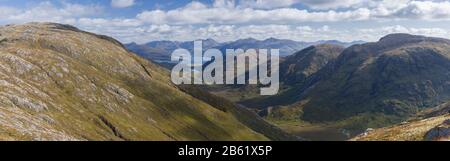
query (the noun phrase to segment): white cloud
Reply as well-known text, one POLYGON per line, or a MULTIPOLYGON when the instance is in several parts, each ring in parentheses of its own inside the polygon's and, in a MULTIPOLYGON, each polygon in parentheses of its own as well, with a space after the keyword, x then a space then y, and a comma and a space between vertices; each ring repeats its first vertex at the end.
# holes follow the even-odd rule
POLYGON ((412 1, 405 7, 395 12, 394 16, 401 17, 399 18, 420 19, 449 19, 450 17, 450 2, 446 1, 439 2, 425 1, 412 1))
POLYGON ((157 10, 145 11, 137 15, 137 18, 145 22, 157 24, 208 24, 212 23, 219 24, 235 24, 250 23, 279 24, 303 22, 318 22, 335 21, 358 20, 365 20, 370 18, 370 10, 363 8, 350 11, 337 11, 315 12, 311 12, 307 10, 292 8, 283 8, 268 10, 262 10, 250 8, 244 8, 244 9, 237 7, 229 8, 231 7, 219 7, 215 6, 211 7, 198 2, 193 2, 184 7, 167 11, 157 10))
POLYGON ((381 37, 388 34, 397 33, 407 33, 417 35, 422 35, 435 37, 450 38, 450 30, 446 29, 433 27, 434 28, 423 28, 407 27, 400 25, 395 25, 393 26, 387 26, 379 28, 359 29, 355 30, 356 35, 361 35, 360 39, 364 40, 368 40, 375 41, 379 39, 381 37))
MULTIPOLYGON (((228 25, 210 25, 198 27, 179 25, 171 25, 164 24, 160 25, 147 25, 130 28, 126 28, 114 26, 109 26, 98 30, 100 32, 119 38, 124 42, 130 42, 145 43, 149 41, 160 40, 165 40, 188 41, 198 39, 203 39, 212 38, 218 41, 223 42, 252 37, 258 39, 266 39, 272 37, 284 39, 288 39, 306 41, 314 41, 326 39, 335 39, 337 35, 339 38, 344 38, 338 31, 328 26, 313 27, 309 26, 283 25, 248 25, 244 26, 228 25)), ((350 38, 349 40, 353 40, 349 35, 345 38, 350 38)), ((347 39, 339 39, 342 40, 347 40, 347 39)), ((92 30, 96 32, 97 30, 92 30)))
POLYGON ((216 0, 213 2, 213 6, 215 7, 222 8, 232 8, 236 6, 236 1, 234 0, 216 0))
POLYGON ((15 8, 10 7, 0 6, 0 18, 6 18, 11 15, 16 14, 20 12, 21 11, 15 8))
POLYGON ((357 7, 355 6, 361 4, 372 1, 370 0, 241 0, 239 4, 240 7, 246 7, 263 9, 282 8, 287 7, 291 7, 292 5, 300 3, 313 9, 331 9, 344 8, 357 7))
POLYGON ((299 0, 244 0, 240 2, 239 7, 255 8, 266 9, 279 8, 284 7, 288 7, 293 5, 294 4, 299 3, 299 0))
POLYGON ((16 23, 35 21, 47 21, 55 22, 68 23, 73 22, 75 18, 80 18, 85 16, 96 15, 102 12, 103 8, 99 6, 95 5, 84 5, 68 3, 62 3, 62 7, 58 7, 48 1, 45 1, 40 3, 32 8, 27 9, 23 10, 15 8, 16 9, 10 9, 14 11, 4 15, 4 21, 8 21, 16 23))
POLYGON ((303 41, 332 40, 351 41, 357 40, 376 41, 387 34, 396 33, 406 33, 446 38, 450 38, 450 31, 448 28, 430 27, 415 27, 408 27, 400 25, 395 25, 382 27, 364 28, 354 28, 350 27, 345 29, 333 27, 329 25, 315 26, 289 24, 285 25, 271 24, 236 25, 230 24, 192 25, 151 24, 143 23, 135 19, 96 19, 82 18, 74 24, 84 29, 93 32, 109 35, 114 37, 125 43, 134 42, 143 43, 156 40, 168 40, 187 41, 197 39, 201 39, 212 38, 222 42, 251 37, 258 39, 264 39, 272 37, 284 39, 289 39, 303 41))
POLYGON ((298 0, 299 2, 308 6, 311 8, 316 9, 330 9, 345 8, 349 8, 358 4, 360 4, 368 0, 298 0))
MULTIPOLYGON (((183 7, 166 11, 160 10, 153 10, 145 11, 137 15, 137 18, 145 22, 155 24, 244 24, 248 23, 279 24, 309 22, 325 22, 348 21, 371 20, 396 19, 410 19, 433 20, 450 20, 450 2, 444 1, 416 1, 402 0, 394 2, 390 0, 377 1, 357 0, 346 0, 342 3, 335 1, 329 1, 321 0, 317 1, 307 0, 302 1, 316 8, 351 7, 345 10, 311 10, 292 8, 258 9, 248 6, 242 9, 242 5, 235 5, 233 1, 218 0, 213 5, 209 6, 195 1, 183 7)), ((252 1, 254 5, 269 4, 273 2, 269 0, 264 2, 252 1)), ((286 5, 293 3, 293 0, 287 0, 286 5)), ((278 3, 283 4, 284 0, 278 3)))
POLYGON ((134 5, 135 4, 134 0, 111 0, 111 5, 112 7, 121 8, 129 7, 134 5))

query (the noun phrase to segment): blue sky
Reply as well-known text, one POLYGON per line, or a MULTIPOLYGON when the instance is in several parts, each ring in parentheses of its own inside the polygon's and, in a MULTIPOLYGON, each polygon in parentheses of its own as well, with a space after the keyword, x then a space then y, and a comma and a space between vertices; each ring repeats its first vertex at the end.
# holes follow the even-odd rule
POLYGON ((200 0, 196 1, 180 0, 52 0, 0 0, 0 24, 18 24, 37 21, 56 22, 74 25, 84 30, 112 36, 125 43, 132 42, 142 43, 157 40, 189 40, 211 38, 221 41, 227 41, 251 37, 259 39, 263 39, 271 37, 306 41, 327 40, 332 39, 344 41, 352 41, 356 40, 375 41, 386 34, 398 32, 450 38, 450 2, 446 0, 293 0, 200 0))

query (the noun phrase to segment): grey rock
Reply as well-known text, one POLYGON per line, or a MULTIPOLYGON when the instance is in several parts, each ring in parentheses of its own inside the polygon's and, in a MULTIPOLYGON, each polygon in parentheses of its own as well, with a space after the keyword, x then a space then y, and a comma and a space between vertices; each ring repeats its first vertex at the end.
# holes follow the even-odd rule
POLYGON ((440 125, 439 125, 427 132, 427 133, 425 136, 425 140, 430 141, 450 141, 450 119, 449 119, 445 121, 440 125))

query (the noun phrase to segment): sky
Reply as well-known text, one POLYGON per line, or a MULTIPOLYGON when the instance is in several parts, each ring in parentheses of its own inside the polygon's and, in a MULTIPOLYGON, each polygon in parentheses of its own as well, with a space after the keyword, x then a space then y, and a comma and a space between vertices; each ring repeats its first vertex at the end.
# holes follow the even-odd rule
POLYGON ((406 33, 446 38, 450 38, 450 0, 444 0, 199 0, 195 1, 181 0, 27 0, 0 0, 0 25, 13 24, 20 24, 28 22, 54 22, 72 25, 84 30, 114 37, 124 43, 136 42, 141 43, 159 40, 170 40, 183 41, 212 38, 219 42, 223 42, 252 37, 257 39, 276 38, 303 41, 331 40, 350 41, 375 41, 385 35, 392 33, 406 33))

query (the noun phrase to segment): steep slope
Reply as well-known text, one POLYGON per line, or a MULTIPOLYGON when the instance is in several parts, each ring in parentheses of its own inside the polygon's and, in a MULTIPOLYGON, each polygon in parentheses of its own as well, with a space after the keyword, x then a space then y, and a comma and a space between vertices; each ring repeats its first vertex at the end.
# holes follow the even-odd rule
POLYGON ((448 102, 433 108, 427 109, 421 112, 416 116, 407 121, 400 124, 388 127, 372 130, 367 131, 350 140, 362 141, 367 140, 376 140, 399 141, 410 141, 417 140, 415 141, 424 140, 430 141, 445 140, 450 141, 450 110, 450 106, 448 102))
POLYGON ((170 58, 164 54, 168 52, 164 50, 159 48, 155 48, 143 45, 139 45, 135 43, 129 43, 131 44, 126 44, 127 49, 135 53, 146 53, 139 56, 141 56, 147 59, 152 60, 155 62, 159 62, 170 59, 170 58))
POLYGON ((323 44, 321 45, 311 46, 293 54, 293 55, 286 57, 284 61, 280 65, 280 75, 281 81, 285 84, 296 84, 303 83, 306 79, 306 78, 315 73, 325 66, 329 61, 336 59, 339 54, 344 50, 344 47, 336 45, 328 44, 323 44))
POLYGON ((231 113, 222 111, 181 91, 170 82, 167 71, 129 52, 117 41, 108 37, 85 32, 71 26, 49 23, 30 23, 23 25, 11 25, 0 27, 0 140, 268 140, 265 136, 256 132, 239 122, 231 113))
MULTIPOLYGON (((437 138, 435 139, 432 137, 427 138, 428 133, 435 128, 443 125, 447 126, 447 130, 450 125, 449 123, 445 123, 446 120, 450 120, 450 115, 444 115, 421 120, 417 120, 409 122, 405 122, 405 123, 384 128, 377 129, 370 131, 368 131, 350 140, 359 141, 411 141, 432 140, 439 140, 437 138)), ((450 140, 449 134, 447 139, 450 140)), ((444 140, 443 138, 439 138, 440 139, 444 140)))
POLYGON ((450 102, 448 102, 443 104, 442 104, 436 107, 428 109, 426 109, 422 111, 418 114, 418 117, 422 118, 426 118, 439 116, 444 115, 448 113, 450 113, 450 102))

